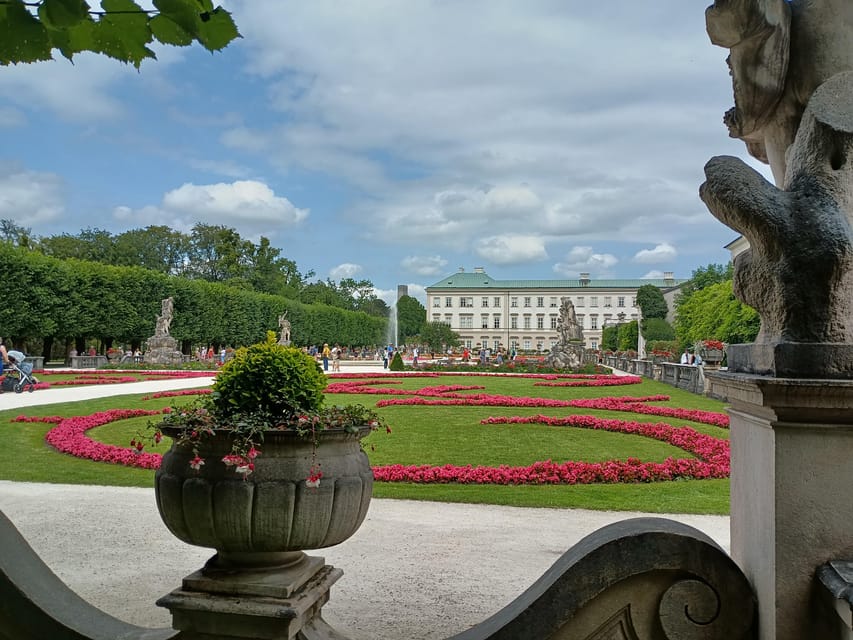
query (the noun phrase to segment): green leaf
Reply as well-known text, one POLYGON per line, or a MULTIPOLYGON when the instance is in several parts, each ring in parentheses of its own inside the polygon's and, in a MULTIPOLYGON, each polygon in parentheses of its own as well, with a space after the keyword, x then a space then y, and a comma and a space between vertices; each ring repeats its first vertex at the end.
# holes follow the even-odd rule
POLYGON ((195 3, 187 0, 154 0, 153 4, 159 11, 161 16, 165 17, 178 25, 186 32, 194 38, 198 38, 201 25, 200 13, 195 7, 195 3))
POLYGON ((37 18, 31 14, 23 3, 18 0, 11 0, 8 4, 0 7, 0 65, 7 65, 11 63, 30 62, 52 59, 51 52, 51 42, 46 29, 37 18))
POLYGON ((84 51, 90 51, 94 50, 94 39, 93 39, 95 24, 90 18, 81 22, 76 25, 69 28, 56 30, 48 30, 51 39, 54 47, 58 49, 66 59, 72 60, 74 54, 84 51))
POLYGON ((236 38, 241 37, 230 14, 219 6, 216 9, 203 15, 208 15, 207 19, 202 18, 198 39, 201 44, 210 51, 215 51, 223 49, 236 38))
POLYGON ((95 26, 93 37, 94 49, 108 56, 130 63, 139 68, 141 61, 146 58, 156 58, 155 54, 145 45, 152 40, 152 34, 148 22, 148 16, 133 0, 102 0, 101 7, 107 12, 95 26))
POLYGON ((160 42, 164 44, 178 46, 187 46, 191 44, 193 40, 193 36, 186 31, 178 24, 166 16, 161 14, 152 18, 149 24, 153 36, 160 42))
POLYGON ((38 14, 45 27, 49 29, 59 29, 71 27, 89 18, 89 5, 83 0, 45 0, 38 8, 38 14))

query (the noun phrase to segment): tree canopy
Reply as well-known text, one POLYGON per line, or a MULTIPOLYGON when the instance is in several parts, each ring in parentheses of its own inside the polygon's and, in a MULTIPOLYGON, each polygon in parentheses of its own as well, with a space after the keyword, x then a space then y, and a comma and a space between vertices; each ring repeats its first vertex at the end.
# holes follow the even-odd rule
POLYGON ((636 296, 637 304, 641 311, 643 319, 656 318, 665 319, 668 312, 668 305, 660 289, 656 286, 648 284, 638 288, 636 296))
POLYGON ((422 304, 416 299, 410 296, 406 295, 400 297, 397 301, 396 305, 397 309, 397 322, 399 338, 401 342, 406 343, 410 342, 410 339, 420 334, 423 326, 426 321, 426 310, 422 304))
POLYGON ((210 51, 221 50, 240 35, 230 13, 219 6, 214 7, 211 0, 153 0, 154 9, 146 10, 132 0, 100 0, 100 10, 93 10, 85 0, 0 0, 0 65, 34 62, 53 59, 53 49, 71 61, 76 54, 86 51, 104 55, 138 67, 145 58, 157 58, 149 45, 154 41, 171 46, 190 46, 194 41, 210 51))

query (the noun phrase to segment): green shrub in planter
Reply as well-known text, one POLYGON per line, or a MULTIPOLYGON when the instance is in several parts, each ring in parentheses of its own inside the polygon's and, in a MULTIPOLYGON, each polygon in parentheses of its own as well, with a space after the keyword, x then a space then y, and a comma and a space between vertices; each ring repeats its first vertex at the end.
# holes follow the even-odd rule
POLYGON ((267 341, 237 350, 233 358, 223 365, 213 385, 213 402, 216 407, 216 413, 222 418, 250 415, 261 415, 288 420, 304 413, 315 413, 322 407, 327 379, 314 359, 297 348, 280 345, 276 342, 275 333, 269 332, 267 341))
POLYGON ((389 369, 392 371, 403 371, 405 368, 400 352, 395 352, 395 353, 389 365, 389 369))

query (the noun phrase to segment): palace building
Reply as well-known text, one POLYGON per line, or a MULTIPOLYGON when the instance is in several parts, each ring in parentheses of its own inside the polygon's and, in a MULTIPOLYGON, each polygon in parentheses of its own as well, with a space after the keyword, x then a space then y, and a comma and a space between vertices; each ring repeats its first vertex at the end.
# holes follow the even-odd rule
POLYGON ((593 280, 588 273, 581 273, 578 280, 495 280, 480 267, 468 273, 463 268, 427 287, 427 320, 447 323, 460 337, 463 345, 472 348, 481 345, 496 351, 499 347, 541 351, 548 350, 558 342, 557 321, 562 298, 568 297, 572 302, 588 348, 596 349, 600 343, 602 329, 609 325, 638 319, 640 312, 636 304, 636 292, 641 286, 651 284, 660 288, 671 309, 675 293, 686 280, 676 280, 671 272, 666 272, 663 279, 593 280))

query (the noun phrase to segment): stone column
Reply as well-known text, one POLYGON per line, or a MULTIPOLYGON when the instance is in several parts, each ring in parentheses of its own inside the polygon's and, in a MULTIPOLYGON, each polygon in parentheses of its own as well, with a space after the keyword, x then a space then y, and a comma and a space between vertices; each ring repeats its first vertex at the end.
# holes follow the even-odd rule
POLYGON ((743 373, 708 372, 712 393, 727 398, 730 405, 732 452, 731 485, 731 553, 752 584, 758 598, 760 640, 798 640, 821 637, 817 630, 824 627, 820 609, 816 603, 816 569, 827 561, 853 557, 853 439, 853 380, 789 378, 743 373))

